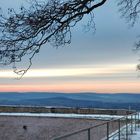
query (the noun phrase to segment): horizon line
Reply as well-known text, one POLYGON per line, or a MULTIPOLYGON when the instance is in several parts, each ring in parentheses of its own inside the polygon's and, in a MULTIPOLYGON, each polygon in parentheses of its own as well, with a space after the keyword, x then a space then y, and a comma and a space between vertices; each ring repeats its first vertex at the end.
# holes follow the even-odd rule
POLYGON ((57 93, 55 94, 86 94, 84 93, 89 94, 140 94, 140 93, 134 92, 112 92, 108 93, 104 92, 93 92, 95 91, 91 92, 86 91, 88 92, 84 91, 85 92, 59 92, 51 91, 53 92, 49 91, 24 91, 26 92, 22 91, 23 92, 19 91, 12 91, 10 92, 6 91, 2 92, 4 91, 0 91, 0 95, 2 93, 17 93, 21 94, 30 93, 36 93, 34 94, 39 93, 43 93, 43 94, 47 93, 51 94, 49 93, 53 94, 57 93))

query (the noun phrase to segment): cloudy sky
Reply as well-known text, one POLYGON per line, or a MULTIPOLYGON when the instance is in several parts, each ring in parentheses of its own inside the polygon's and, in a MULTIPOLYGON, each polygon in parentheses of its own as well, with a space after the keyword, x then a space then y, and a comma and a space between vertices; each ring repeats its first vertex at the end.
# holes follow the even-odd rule
MULTIPOLYGON (((31 68, 21 80, 17 80, 17 75, 14 74, 10 66, 6 67, 0 66, 0 91, 14 91, 23 92, 30 91, 69 92, 82 92, 89 91, 87 92, 110 93, 131 92, 140 93, 140 81, 139 74, 136 70, 136 65, 139 63, 138 60, 139 59, 138 54, 133 51, 134 44, 137 39, 138 34, 139 35, 138 24, 136 24, 134 28, 130 28, 124 19, 120 18, 121 14, 118 12, 118 8, 115 2, 109 0, 105 5, 95 10, 95 14, 96 32, 94 35, 92 31, 86 33, 83 26, 87 23, 87 19, 85 16, 84 20, 75 26, 72 31, 72 43, 64 47, 60 47, 57 49, 53 47, 48 44, 42 46, 40 53, 36 55, 33 61, 33 65, 31 68)), ((7 7, 12 7, 16 9, 23 3, 25 3, 25 0, 7 0, 3 1, 1 0, 0 4, 5 14, 7 7)))

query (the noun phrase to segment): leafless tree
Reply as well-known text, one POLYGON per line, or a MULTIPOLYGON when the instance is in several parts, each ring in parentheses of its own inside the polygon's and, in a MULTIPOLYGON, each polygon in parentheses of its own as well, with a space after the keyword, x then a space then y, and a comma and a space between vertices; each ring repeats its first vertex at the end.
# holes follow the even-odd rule
MULTIPOLYGON (((140 14, 140 0, 121 0, 118 2, 118 6, 120 7, 119 11, 122 13, 122 17, 124 17, 127 21, 128 22, 129 22, 132 27, 134 26, 137 21, 138 23, 138 21, 140 14)), ((139 41, 138 40, 135 44, 135 48, 133 48, 137 51, 140 50, 140 38, 139 41)), ((137 65, 137 70, 140 70, 140 64, 137 65)))
MULTIPOLYGON (((0 32, 1 30, 0 37, 0 63, 4 65, 8 65, 13 64, 14 72, 22 76, 25 74, 32 64, 32 58, 33 58, 37 52, 38 54, 40 49, 43 44, 50 43, 57 47, 71 42, 71 28, 75 26, 78 22, 82 20, 85 15, 90 15, 91 19, 89 23, 91 24, 94 23, 94 9, 103 6, 108 0, 47 0, 41 1, 33 0, 32 4, 31 4, 30 8, 21 7, 20 12, 17 13, 14 9, 9 9, 9 16, 0 15, 0 32), (16 64, 22 61, 23 57, 28 55, 29 61, 29 65, 27 68, 19 70, 16 64)), ((140 11, 140 0, 118 0, 118 5, 120 8, 119 10, 126 19, 134 25, 139 15, 140 11)), ((138 50, 140 45, 140 41, 136 45, 138 50)))

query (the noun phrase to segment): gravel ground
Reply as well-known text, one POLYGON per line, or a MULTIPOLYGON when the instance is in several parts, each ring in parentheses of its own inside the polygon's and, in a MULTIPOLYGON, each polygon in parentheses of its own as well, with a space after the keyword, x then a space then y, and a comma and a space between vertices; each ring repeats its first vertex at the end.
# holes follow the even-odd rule
MULTIPOLYGON (((0 140, 50 140, 55 137, 61 135, 69 133, 76 131, 80 129, 86 128, 92 126, 105 122, 106 121, 90 119, 79 118, 81 119, 75 118, 66 118, 48 117, 37 117, 29 116, 31 117, 25 116, 0 116, 0 140)), ((85 135, 87 138, 87 132, 86 132, 81 135, 85 135)))

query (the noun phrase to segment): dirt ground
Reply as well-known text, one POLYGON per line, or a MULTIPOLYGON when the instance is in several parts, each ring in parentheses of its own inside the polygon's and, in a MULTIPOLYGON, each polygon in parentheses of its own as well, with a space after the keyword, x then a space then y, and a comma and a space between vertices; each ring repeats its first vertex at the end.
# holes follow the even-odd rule
MULTIPOLYGON (((91 119, 87 119, 67 118, 60 118, 38 117, 18 116, 0 116, 0 140, 51 140, 55 137, 73 132, 77 130, 100 124, 106 121, 104 121, 91 119)), ((96 133, 95 131, 94 133, 95 129, 91 130, 91 138, 97 140, 97 136, 100 135, 102 138, 106 133, 106 126, 105 126, 100 129, 96 129, 96 133)), ((72 137, 68 139, 71 140, 85 140, 87 139, 87 135, 88 133, 86 131, 72 137)))

